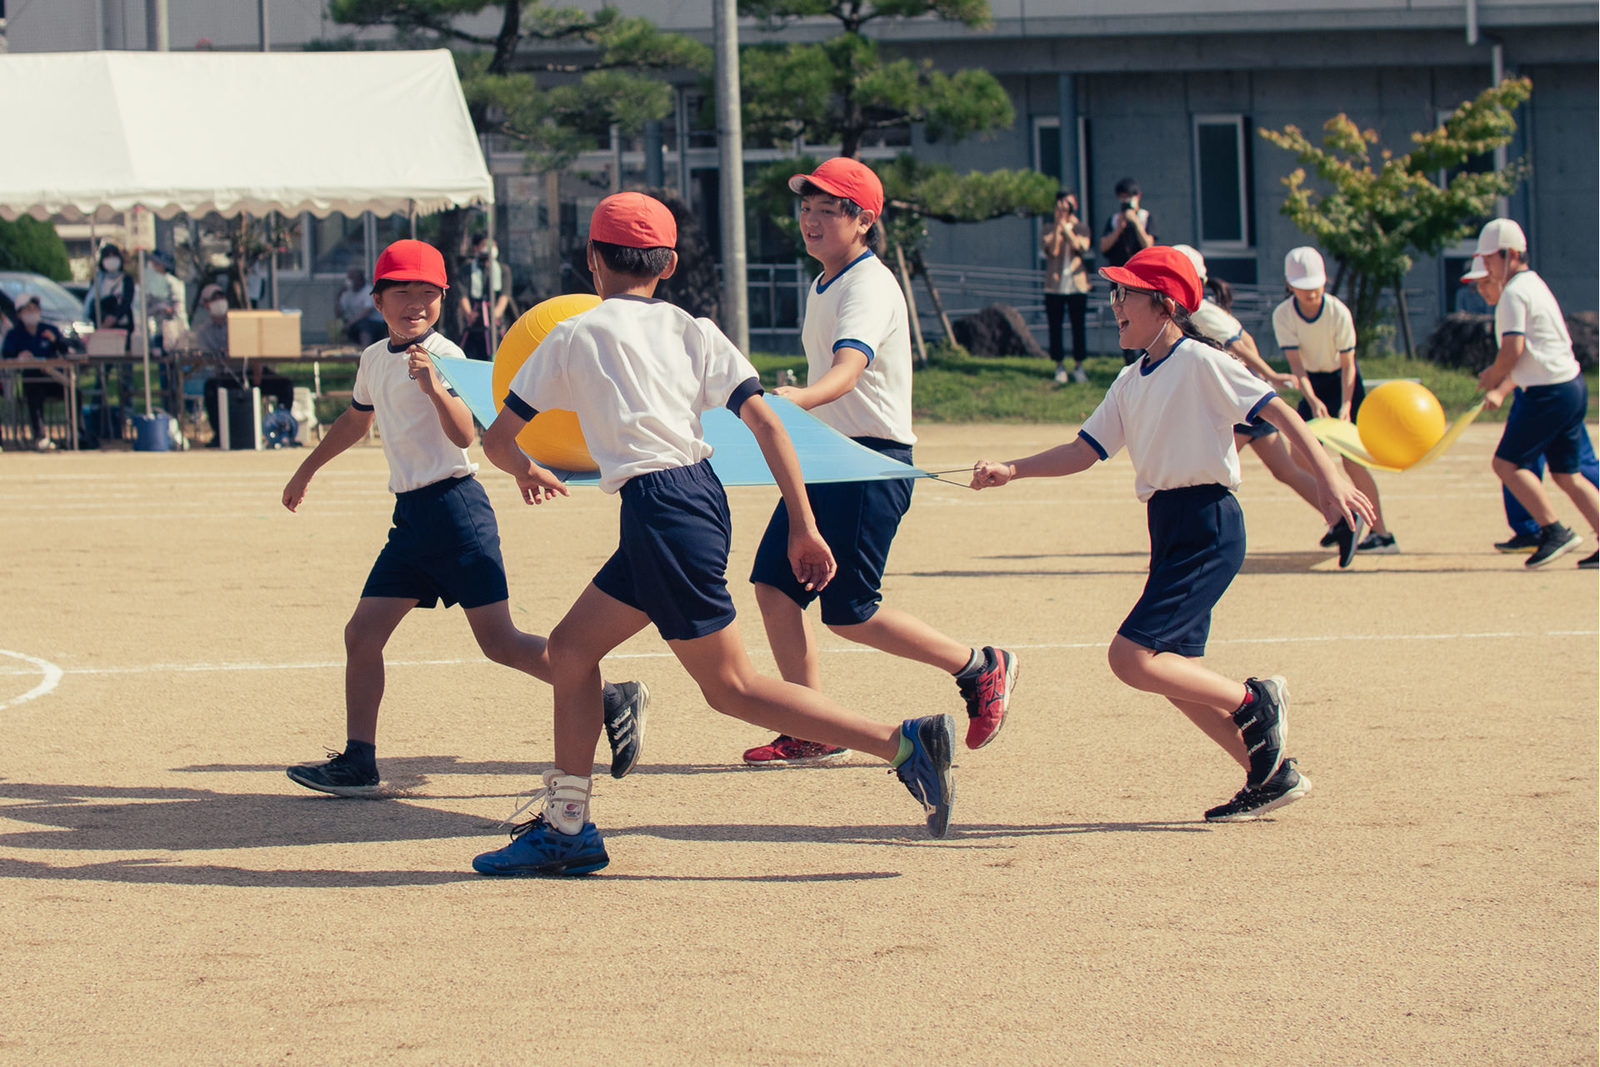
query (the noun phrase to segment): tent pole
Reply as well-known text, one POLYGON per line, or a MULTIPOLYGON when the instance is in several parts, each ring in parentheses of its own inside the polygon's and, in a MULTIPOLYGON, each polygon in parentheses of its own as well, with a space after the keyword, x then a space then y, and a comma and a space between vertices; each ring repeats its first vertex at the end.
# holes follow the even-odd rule
POLYGON ((491 360, 498 349, 498 318, 494 311, 497 305, 498 291, 497 281, 500 271, 499 261, 497 255, 497 240, 495 224, 495 206, 492 201, 486 208, 486 230, 491 256, 486 274, 488 294, 487 331, 487 350, 491 360))
POLYGON ((416 239, 416 211, 414 198, 408 201, 409 234, 411 239, 416 239))
POLYGON ((141 341, 144 379, 145 415, 147 419, 153 417, 151 384, 150 379, 150 342, 148 324, 146 273, 146 250, 141 247, 138 252, 139 306, 138 330, 141 341))

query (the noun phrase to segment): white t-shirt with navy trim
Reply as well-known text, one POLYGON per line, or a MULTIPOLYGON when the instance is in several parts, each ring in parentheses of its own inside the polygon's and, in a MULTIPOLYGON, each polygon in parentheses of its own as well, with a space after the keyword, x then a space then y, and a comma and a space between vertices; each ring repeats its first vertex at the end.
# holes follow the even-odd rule
POLYGON ((1301 365, 1308 372, 1325 373, 1339 371, 1341 353, 1353 351, 1357 342, 1352 313, 1340 299, 1329 293, 1324 293, 1322 305, 1314 316, 1308 319, 1300 313, 1295 297, 1291 296, 1278 305, 1273 312, 1272 322, 1278 346, 1285 350, 1298 348, 1301 365))
POLYGON ((513 377, 505 404, 526 417, 543 410, 570 410, 577 414, 587 447, 600 472, 600 489, 615 494, 629 479, 648 472, 692 465, 712 456, 713 449, 703 439, 700 414, 725 405, 736 396, 760 394, 758 371, 710 319, 695 317, 663 300, 617 295, 556 325, 513 377))
POLYGON ((1099 405, 1083 424, 1080 434, 1103 460, 1126 447, 1136 472, 1136 495, 1146 502, 1156 491, 1217 483, 1235 491, 1242 481, 1232 426, 1251 421, 1276 393, 1236 359, 1201 342, 1186 339, 1179 341, 1165 358, 1151 365, 1148 355, 1122 370, 1099 405))
POLYGON ((829 280, 819 276, 808 290, 802 335, 808 366, 808 382, 818 382, 833 365, 835 351, 848 346, 863 352, 869 360, 853 388, 837 399, 812 409, 811 414, 848 437, 879 437, 911 446, 917 440, 912 428, 912 364, 909 325, 904 293, 893 272, 868 250, 829 280))
POLYGON ((1511 371, 1513 383, 1522 388, 1563 383, 1574 379, 1581 371, 1573 350, 1572 340, 1557 300, 1541 277, 1531 270, 1523 270, 1511 275, 1495 308, 1495 330, 1497 343, 1501 343, 1507 334, 1521 334, 1524 338, 1523 352, 1511 371))
MULTIPOLYGON (((381 442, 390 470, 389 490, 396 493, 414 490, 450 478, 466 476, 478 469, 469 459, 466 450, 450 441, 444 430, 437 408, 409 375, 406 347, 396 353, 386 338, 368 347, 362 354, 352 390, 352 407, 374 411, 381 442)), ((430 353, 465 358, 462 349, 436 331, 429 331, 417 343, 430 353)))
POLYGON ((1244 332, 1242 325, 1237 318, 1210 299, 1204 299, 1196 310, 1189 315, 1191 320, 1199 332, 1225 346, 1233 344, 1241 338, 1244 332))

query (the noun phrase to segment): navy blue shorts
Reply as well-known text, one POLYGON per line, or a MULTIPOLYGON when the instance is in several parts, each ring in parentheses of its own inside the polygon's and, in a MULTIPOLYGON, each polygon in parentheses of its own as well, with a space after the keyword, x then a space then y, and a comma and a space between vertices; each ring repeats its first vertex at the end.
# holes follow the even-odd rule
POLYGON ((441 600, 446 608, 458 602, 463 608, 473 608, 508 600, 508 590, 495 515, 481 483, 471 475, 446 479, 415 490, 398 493, 388 540, 375 562, 362 591, 362 597, 416 598, 419 607, 432 608, 441 600))
POLYGON ((1121 636, 1144 648, 1191 657, 1204 655, 1213 609, 1241 567, 1247 547, 1242 512, 1234 494, 1219 484, 1158 491, 1146 505, 1151 549, 1149 576, 1141 597, 1117 631, 1121 636))
POLYGON ((621 487, 619 547, 592 580, 595 586, 607 595, 646 614, 665 640, 690 640, 720 631, 734 620, 736 612, 725 582, 731 538, 731 521, 725 489, 708 462, 651 472, 632 478, 621 487))
MULTIPOLYGON (((1315 394, 1327 408, 1329 417, 1338 418, 1342 397, 1342 371, 1327 372, 1308 372, 1307 376, 1315 394)), ((1350 419, 1354 423, 1365 395, 1364 383, 1357 365, 1351 406, 1350 419)), ((1313 417, 1310 403, 1303 397, 1298 406, 1298 412, 1303 419, 1308 421, 1313 417)))
POLYGON ((1580 439, 1588 433, 1583 421, 1587 411, 1588 393, 1585 378, 1580 374, 1569 382, 1524 388, 1513 404, 1494 457, 1510 462, 1521 468, 1532 469, 1541 456, 1547 459, 1551 473, 1575 474, 1580 472, 1582 460, 1580 439))
MULTIPOLYGON (((776 587, 803 609, 820 596, 820 618, 825 625, 855 625, 873 617, 881 601, 881 583, 892 541, 911 502, 914 479, 905 479, 809 484, 806 492, 821 534, 835 556, 838 570, 822 591, 806 590, 795 577, 787 555, 789 514, 785 503, 779 502, 757 550, 750 581, 776 587)), ((912 447, 881 438, 859 437, 853 440, 886 456, 907 464, 912 463, 912 447)))
POLYGON ((1243 435, 1249 442, 1277 433, 1278 429, 1269 422, 1259 416, 1247 423, 1235 424, 1232 431, 1237 435, 1243 435))

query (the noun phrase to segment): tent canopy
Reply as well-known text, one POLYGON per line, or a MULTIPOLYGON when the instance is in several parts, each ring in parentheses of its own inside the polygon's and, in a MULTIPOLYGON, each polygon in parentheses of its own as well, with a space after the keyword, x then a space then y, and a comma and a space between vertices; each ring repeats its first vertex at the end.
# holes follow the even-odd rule
POLYGON ((449 52, 191 53, 98 52, 0 55, 0 95, 11 118, 27 110, 30 148, 0 153, 0 216, 108 220, 137 205, 160 215, 222 213, 400 214, 493 203, 493 189, 449 52))

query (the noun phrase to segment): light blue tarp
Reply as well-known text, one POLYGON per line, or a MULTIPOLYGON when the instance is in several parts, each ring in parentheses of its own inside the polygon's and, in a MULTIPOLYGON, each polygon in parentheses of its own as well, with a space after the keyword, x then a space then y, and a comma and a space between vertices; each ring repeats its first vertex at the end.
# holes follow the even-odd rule
MULTIPOLYGON (((928 471, 890 459, 849 439, 789 401, 769 394, 765 399, 777 413, 791 439, 801 465, 804 481, 812 483, 929 477, 928 471)), ((756 441, 744 423, 723 407, 702 414, 702 435, 715 451, 710 463, 724 485, 772 485, 774 480, 756 441)), ((462 398, 480 423, 487 427, 497 416, 490 362, 431 355, 436 368, 462 398)), ((599 472, 556 472, 570 484, 597 484, 599 472)))

